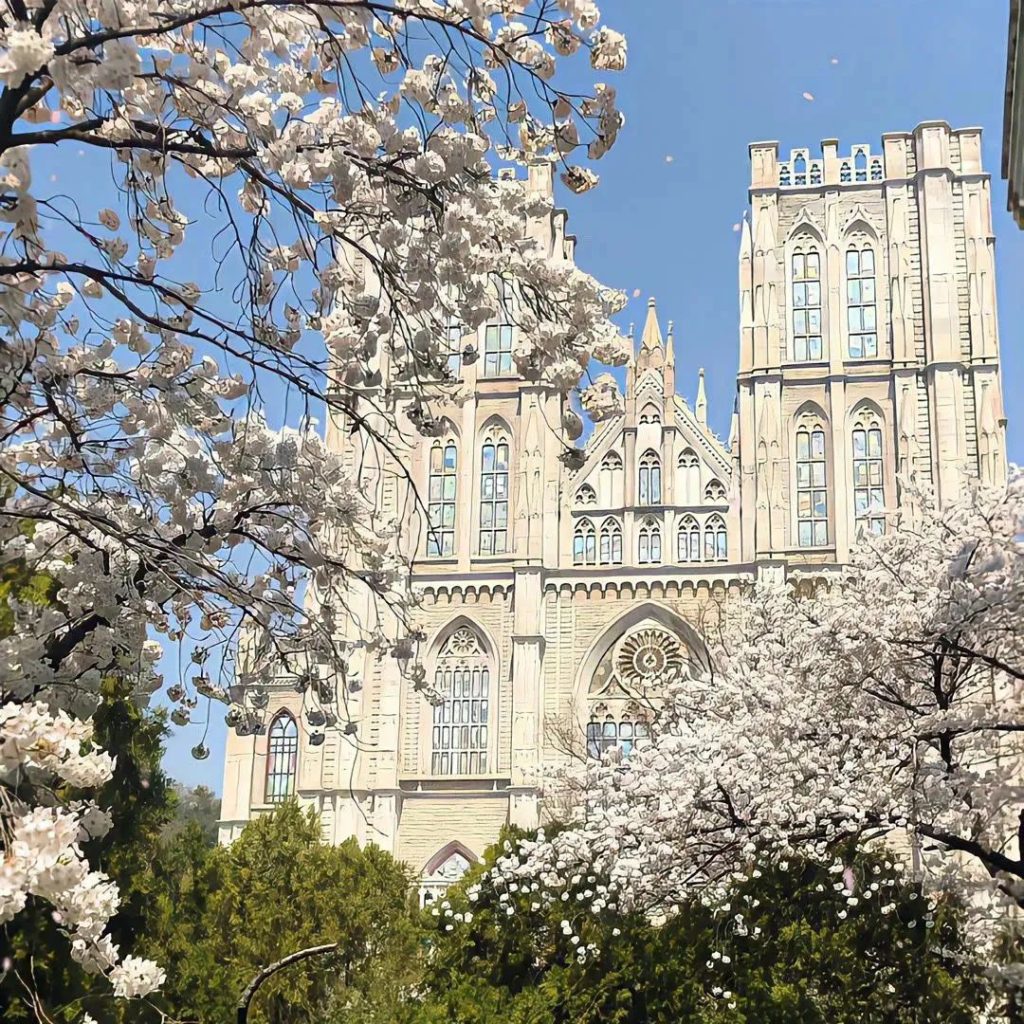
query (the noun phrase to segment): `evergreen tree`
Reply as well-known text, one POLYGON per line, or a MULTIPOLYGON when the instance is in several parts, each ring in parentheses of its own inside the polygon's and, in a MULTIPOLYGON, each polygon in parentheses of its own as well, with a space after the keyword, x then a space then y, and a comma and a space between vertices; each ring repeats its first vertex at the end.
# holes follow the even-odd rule
MULTIPOLYGON (((692 901, 658 925, 642 914, 624 915, 611 908, 594 913, 589 901, 545 903, 528 882, 516 887, 495 886, 485 873, 502 848, 491 849, 484 863, 431 912, 436 926, 418 1016, 420 1024, 642 1024, 653 1022, 705 1024, 968 1024, 977 1020, 987 993, 962 931, 962 913, 949 902, 930 910, 918 886, 900 877, 895 863, 882 852, 857 855, 849 876, 837 879, 842 890, 853 876, 856 896, 846 898, 836 891, 837 876, 813 863, 791 860, 734 884, 725 918, 692 901)), ((582 877, 580 887, 597 889, 599 878, 582 877)))

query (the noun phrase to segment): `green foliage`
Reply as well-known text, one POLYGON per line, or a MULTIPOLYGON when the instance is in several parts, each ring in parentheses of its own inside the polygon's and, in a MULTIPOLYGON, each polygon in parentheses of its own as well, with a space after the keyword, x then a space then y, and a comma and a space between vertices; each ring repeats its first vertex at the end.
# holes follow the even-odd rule
POLYGON ((217 841, 221 802, 214 792, 202 784, 192 787, 175 782, 173 788, 175 803, 175 811, 173 819, 168 823, 163 832, 163 838, 166 843, 173 843, 191 823, 197 825, 207 845, 214 846, 217 841))
POLYGON ((290 966, 266 982, 256 997, 249 1020, 294 1024, 323 1020, 328 1012, 334 1021, 388 1019, 386 1007, 398 1004, 405 989, 415 981, 420 935, 409 899, 410 879, 404 867, 374 846, 361 850, 354 839, 335 847, 322 844, 317 816, 290 803, 250 823, 230 847, 207 848, 201 829, 195 822, 183 830, 154 869, 160 891, 152 911, 144 952, 166 966, 169 978, 156 1003, 177 1019, 209 1021, 230 1021, 239 995, 260 968, 302 948, 337 941, 339 953, 290 966))
MULTIPOLYGON (((896 878, 894 866, 881 854, 860 854, 855 863, 858 904, 852 908, 836 890, 837 876, 807 862, 779 865, 733 885, 728 912, 716 915, 694 901, 657 927, 641 916, 587 911, 585 901, 544 904, 536 892, 520 889, 505 900, 478 869, 438 909, 419 1019, 425 1024, 638 1024, 657 1021, 708 1024, 895 1024, 933 1022, 960 1024, 976 1021, 985 996, 979 970, 964 946, 960 914, 954 906, 938 904, 926 928, 926 902, 916 886, 896 878), (581 964, 575 952, 582 946, 593 947, 581 964), (891 902, 896 908, 884 914, 881 908, 891 902)), ((598 880, 580 879, 581 890, 598 880)))

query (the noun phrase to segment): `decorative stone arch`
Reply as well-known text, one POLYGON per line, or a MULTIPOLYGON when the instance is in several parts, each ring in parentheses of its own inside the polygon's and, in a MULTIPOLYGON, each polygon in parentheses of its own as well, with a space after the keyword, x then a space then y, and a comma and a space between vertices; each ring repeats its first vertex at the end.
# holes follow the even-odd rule
POLYGON ((706 672, 711 665, 705 644, 699 634, 685 619, 672 609, 663 604, 648 600, 639 602, 609 623, 591 644, 582 658, 573 685, 574 703, 578 705, 586 696, 590 681, 600 663, 618 641, 630 631, 648 621, 676 634, 689 650, 695 671, 706 672))
POLYGON ((470 849, 458 840, 452 840, 430 857, 420 872, 419 901, 422 908, 442 897, 447 888, 461 879, 465 873, 478 863, 479 859, 470 849))
MULTIPOLYGON (((646 736, 660 704, 660 696, 644 679, 647 669, 627 684, 623 666, 642 665, 650 658, 663 657, 665 666, 674 664, 686 674, 705 675, 709 664, 706 648, 699 635, 688 622, 664 604, 638 595, 636 604, 605 627, 582 658, 573 686, 572 715, 589 756, 598 756, 611 746, 618 746, 625 751, 646 736)), ((656 667, 647 678, 656 687, 656 667)))

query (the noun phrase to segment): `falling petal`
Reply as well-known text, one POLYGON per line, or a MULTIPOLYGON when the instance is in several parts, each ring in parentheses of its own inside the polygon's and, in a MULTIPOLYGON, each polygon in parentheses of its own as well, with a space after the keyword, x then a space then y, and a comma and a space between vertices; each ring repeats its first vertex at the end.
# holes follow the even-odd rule
POLYGON ((59 111, 52 111, 50 114, 50 122, 55 124, 60 122, 61 116, 59 111))
POLYGON ((674 156, 670 155, 666 155, 665 157, 665 161, 666 163, 670 163, 674 162, 674 156))
POLYGON ((832 57, 830 63, 833 65, 838 65, 840 60, 836 57, 832 57))
POLYGON ((58 174, 51 174, 50 177, 50 181, 53 182, 57 182, 58 178, 58 174))
POLYGON ((741 227, 740 223, 734 223, 732 226, 732 231, 735 232, 739 232, 741 228, 741 227))
POLYGON ((802 97, 807 101, 810 102, 814 101, 815 97, 812 93, 806 91, 802 93, 802 97))
POLYGON ((639 288, 635 288, 632 294, 634 298, 638 298, 641 294, 641 290, 639 288))

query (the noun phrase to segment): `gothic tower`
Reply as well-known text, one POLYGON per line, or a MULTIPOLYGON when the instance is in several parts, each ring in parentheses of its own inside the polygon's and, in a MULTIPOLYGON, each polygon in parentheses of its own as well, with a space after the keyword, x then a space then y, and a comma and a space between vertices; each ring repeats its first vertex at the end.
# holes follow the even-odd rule
POLYGON ((954 498, 971 477, 998 484, 1005 476, 1005 430, 999 373, 990 182, 981 165, 981 132, 977 129, 952 130, 945 122, 925 122, 909 133, 886 133, 880 153, 860 144, 840 156, 836 140, 824 140, 820 158, 802 148, 780 162, 777 143, 751 144, 751 220, 743 224, 739 262, 740 356, 737 397, 742 551, 747 560, 845 561, 858 529, 884 529, 884 512, 898 503, 900 479, 913 477, 932 486, 940 502, 954 498))

